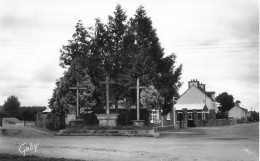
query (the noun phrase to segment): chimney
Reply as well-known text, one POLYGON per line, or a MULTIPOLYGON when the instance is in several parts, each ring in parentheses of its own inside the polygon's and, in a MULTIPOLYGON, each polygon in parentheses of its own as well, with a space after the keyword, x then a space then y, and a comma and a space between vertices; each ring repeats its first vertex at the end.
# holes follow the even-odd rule
POLYGON ((193 85, 197 87, 199 87, 199 82, 196 78, 196 80, 194 79, 190 79, 192 80, 188 82, 188 88, 189 88, 193 85))
POLYGON ((235 106, 241 107, 240 106, 239 104, 242 103, 238 100, 235 102, 235 106))
POLYGON ((205 84, 200 83, 199 86, 199 87, 205 91, 206 91, 205 88, 205 84))

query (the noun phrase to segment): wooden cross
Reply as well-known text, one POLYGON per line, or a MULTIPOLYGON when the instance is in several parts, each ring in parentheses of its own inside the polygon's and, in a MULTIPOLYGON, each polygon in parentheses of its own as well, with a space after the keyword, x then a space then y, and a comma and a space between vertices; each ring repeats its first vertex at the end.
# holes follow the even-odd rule
POLYGON ((110 113, 109 106, 109 84, 115 84, 115 82, 113 81, 109 81, 109 76, 106 76, 106 81, 105 82, 101 82, 101 84, 106 84, 106 114, 109 114, 110 113))
POLYGON ((79 117, 79 110, 80 112, 79 107, 79 90, 82 89, 88 89, 86 88, 80 88, 78 82, 77 83, 76 87, 71 87, 68 89, 72 89, 76 90, 77 94, 76 95, 77 98, 75 99, 77 100, 76 105, 76 119, 80 118, 79 117))
POLYGON ((139 110, 140 112, 139 107, 139 103, 140 101, 139 90, 147 87, 143 86, 139 86, 139 78, 137 78, 137 86, 135 87, 130 87, 130 89, 135 89, 136 87, 137 93, 137 120, 140 120, 140 113, 139 110))

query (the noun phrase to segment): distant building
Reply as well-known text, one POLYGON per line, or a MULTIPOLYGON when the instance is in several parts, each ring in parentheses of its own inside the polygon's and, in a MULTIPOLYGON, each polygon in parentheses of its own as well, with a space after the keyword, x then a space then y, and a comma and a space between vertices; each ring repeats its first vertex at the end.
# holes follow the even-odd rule
POLYGON ((246 113, 246 117, 248 121, 253 121, 254 120, 253 113, 254 112, 250 111, 246 113))
POLYGON ((192 79, 194 80, 189 81, 188 84, 188 89, 177 99, 177 103, 174 105, 177 112, 177 118, 179 125, 180 123, 180 128, 187 127, 185 126, 192 127, 201 126, 199 122, 202 122, 198 120, 206 120, 215 119, 215 113, 217 112, 217 108, 218 104, 215 100, 215 92, 212 91, 208 92, 206 90, 206 85, 201 83, 197 80, 192 79))
POLYGON ((241 107, 240 108, 239 102, 240 104, 240 101, 236 101, 235 104, 235 106, 231 108, 228 112, 228 116, 229 118, 240 119, 245 118, 246 120, 246 116, 247 110, 241 107))

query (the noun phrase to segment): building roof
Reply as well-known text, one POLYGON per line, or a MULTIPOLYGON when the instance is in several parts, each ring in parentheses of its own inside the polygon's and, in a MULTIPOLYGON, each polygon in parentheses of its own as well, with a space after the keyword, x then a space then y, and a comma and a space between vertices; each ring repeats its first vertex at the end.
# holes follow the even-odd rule
POLYGON ((10 117, 8 118, 3 118, 3 122, 4 121, 12 124, 21 123, 23 122, 18 119, 14 117, 10 117))
POLYGON ((204 95, 210 99, 210 100, 215 101, 211 98, 213 97, 208 96, 207 92, 201 88, 194 85, 193 85, 185 91, 177 100, 177 102, 179 98, 180 99, 185 93, 189 91, 189 89, 193 87, 193 86, 203 93, 204 94, 206 94, 204 95))
POLYGON ((181 109, 186 108, 188 110, 199 110, 208 111, 208 109, 206 105, 204 104, 175 104, 174 107, 176 107, 176 110, 183 110, 181 109))
POLYGON ((51 109, 47 107, 44 111, 41 112, 43 113, 47 113, 51 112, 51 109))
POLYGON ((229 111, 233 109, 235 107, 237 107, 245 111, 248 111, 246 109, 236 105, 229 110, 229 111))

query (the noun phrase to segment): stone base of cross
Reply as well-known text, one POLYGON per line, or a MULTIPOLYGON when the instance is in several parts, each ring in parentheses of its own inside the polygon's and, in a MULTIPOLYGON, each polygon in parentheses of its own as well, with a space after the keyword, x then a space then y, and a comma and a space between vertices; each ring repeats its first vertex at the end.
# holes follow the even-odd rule
POLYGON ((96 114, 97 118, 99 121, 99 126, 103 126, 102 127, 106 126, 113 127, 117 126, 117 121, 119 114, 96 114))
POLYGON ((99 126, 107 126, 112 127, 117 126, 117 121, 119 114, 110 114, 109 103, 109 84, 115 84, 115 82, 109 80, 109 76, 106 76, 106 80, 105 82, 101 82, 101 84, 106 84, 106 114, 96 114, 97 118, 99 121, 99 126))
POLYGON ((133 124, 133 126, 143 127, 144 126, 144 122, 146 121, 142 120, 132 120, 133 124))

